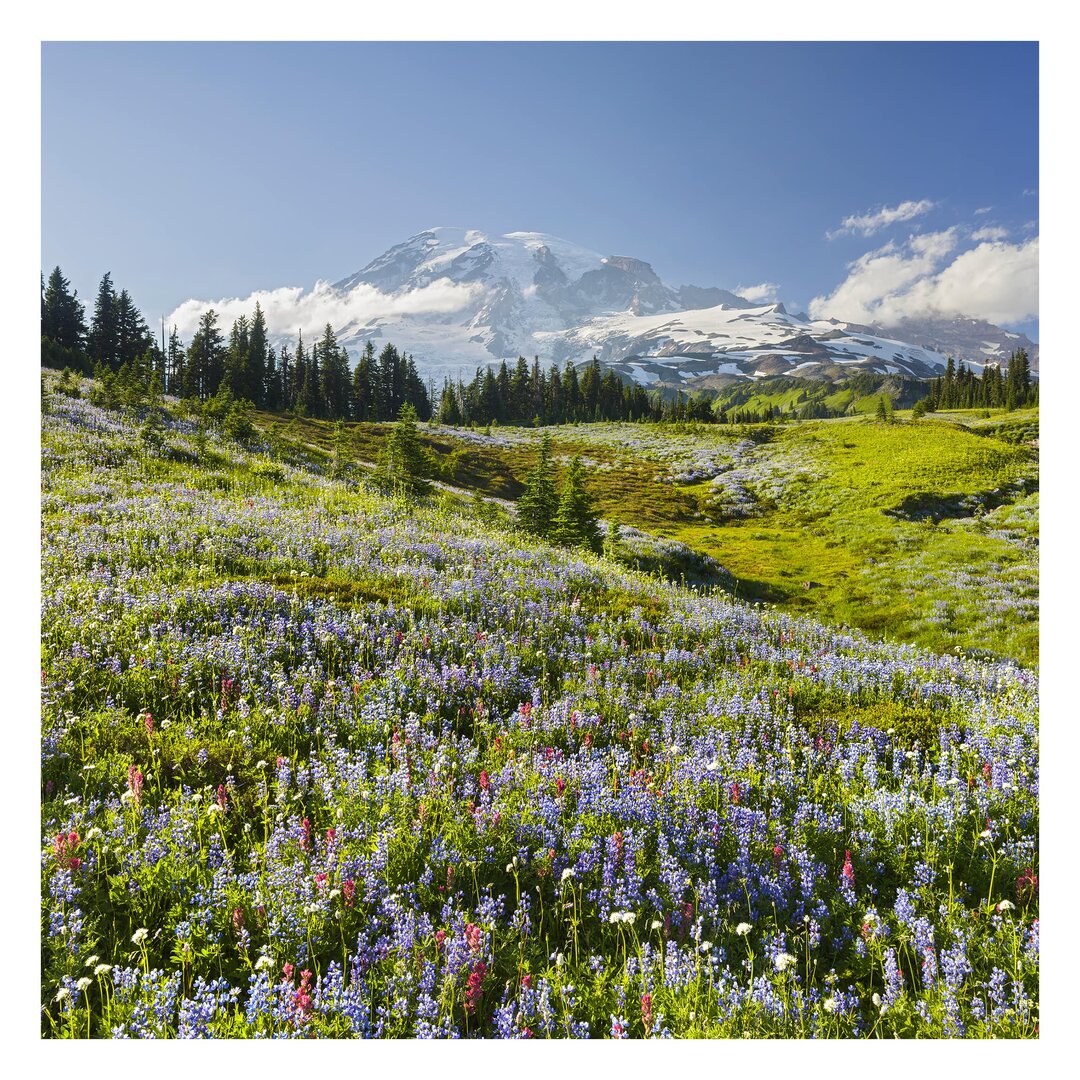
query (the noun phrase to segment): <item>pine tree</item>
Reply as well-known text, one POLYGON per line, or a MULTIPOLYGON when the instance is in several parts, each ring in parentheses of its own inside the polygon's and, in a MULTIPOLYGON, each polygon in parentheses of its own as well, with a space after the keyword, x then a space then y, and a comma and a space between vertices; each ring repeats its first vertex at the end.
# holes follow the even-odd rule
POLYGON ((580 456, 576 456, 572 461, 560 493, 557 511, 553 522, 552 537, 557 543, 570 547, 584 546, 598 554, 602 549, 602 540, 597 517, 593 508, 591 498, 585 489, 583 481, 583 468, 580 456))
POLYGON ((409 355, 405 358, 404 371, 404 385, 405 401, 413 405, 421 422, 431 420, 432 412, 431 400, 426 388, 418 373, 413 356, 409 355))
POLYGON ((56 266, 43 290, 41 328, 41 336, 47 338, 66 349, 81 351, 84 346, 87 332, 84 310, 76 292, 70 291, 70 282, 62 275, 60 267, 56 266))
POLYGON ((166 354, 167 358, 165 385, 165 391, 171 395, 180 396, 182 389, 184 366, 184 349, 178 334, 178 328, 174 325, 170 333, 166 354))
POLYGON ((267 398, 268 391, 269 363, 268 333, 264 314, 258 301, 250 325, 248 340, 247 382, 243 396, 257 406, 276 407, 269 405, 267 398))
POLYGON ((391 343, 387 343, 379 355, 376 367, 377 375, 373 388, 374 406, 372 419, 384 420, 396 417, 404 401, 403 394, 400 398, 397 393, 397 386, 403 381, 399 376, 400 358, 396 349, 391 343))
POLYGON ((182 396, 186 398, 196 398, 204 401, 216 394, 222 382, 225 349, 222 335, 217 326, 216 312, 210 308, 200 319, 198 328, 187 350, 183 373, 182 396))
POLYGON ((412 495, 427 495, 432 488, 429 479, 435 468, 430 455, 421 444, 417 427, 417 416, 414 408, 406 402, 401 408, 398 420, 391 431, 385 449, 380 453, 374 475, 375 483, 384 490, 401 492, 412 495))
POLYGON ((552 451, 552 439, 550 434, 545 432, 540 441, 537 460, 527 477, 525 489, 517 501, 515 509, 515 524, 527 533, 544 538, 550 536, 559 506, 559 502, 554 483, 551 457, 552 451))
POLYGON ((376 362, 373 343, 368 339, 352 373, 351 403, 352 415, 356 420, 365 421, 372 419, 375 415, 374 386, 377 376, 376 362))
POLYGON ((326 415, 332 419, 344 419, 349 415, 350 391, 348 361, 346 352, 338 347, 335 335, 331 324, 327 323, 321 340, 318 347, 321 364, 320 385, 322 400, 326 415))
POLYGON ((241 315, 233 322, 224 363, 224 380, 234 397, 250 400, 249 343, 249 325, 246 315, 241 315))
POLYGON ((452 383, 447 379, 444 383, 443 389, 439 399, 439 405, 437 417, 438 423, 449 426, 459 426, 462 422, 462 418, 459 405, 458 396, 452 383))
POLYGON ((139 368, 142 356, 153 347, 153 340, 148 327, 142 314, 133 303, 126 289, 117 296, 115 307, 117 336, 117 355, 119 364, 132 364, 139 368))
POLYGON ((92 360, 98 361, 114 370, 119 369, 118 349, 119 331, 116 307, 117 299, 112 283, 110 273, 106 272, 103 276, 98 289, 88 340, 88 350, 92 360))

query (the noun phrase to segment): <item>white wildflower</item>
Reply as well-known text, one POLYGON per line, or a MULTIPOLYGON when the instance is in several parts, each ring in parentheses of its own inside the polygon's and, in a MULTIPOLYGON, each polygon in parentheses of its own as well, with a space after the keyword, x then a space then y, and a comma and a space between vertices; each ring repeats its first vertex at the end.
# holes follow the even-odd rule
POLYGON ((111 969, 111 965, 103 963, 99 963, 94 969, 94 973, 95 977, 100 977, 106 975, 111 969))
POLYGON ((774 959, 774 965, 777 971, 782 973, 797 962, 796 957, 789 953, 785 952, 780 952, 774 959))
POLYGON ((138 928, 135 932, 131 939, 134 944, 139 945, 146 941, 149 936, 149 932, 147 928, 138 928))
POLYGON ((747 936, 753 928, 752 924, 741 922, 735 927, 735 933, 739 936, 747 936))
POLYGON ((269 970, 273 968, 274 964, 273 960, 268 956, 264 954, 259 957, 254 966, 258 970, 269 970))
POLYGON ((99 961, 99 956, 95 955, 91 955, 87 960, 85 964, 86 967, 94 967, 99 961))
POLYGON ((70 996, 70 990, 66 987, 60 987, 55 996, 54 1001, 61 1002, 70 996))
POLYGON ((653 920, 650 925, 650 930, 656 930, 661 929, 663 924, 660 920, 653 920))
POLYGON ((708 941, 703 941, 699 948, 702 953, 707 953, 711 950, 712 946, 712 942, 708 941))
POLYGON ((92 985, 92 979, 85 976, 76 981, 76 989, 81 992, 86 990, 90 986, 92 985))
POLYGON ((567 880, 576 876, 573 868, 567 867, 562 871, 561 880, 563 882, 567 881, 567 880))
POLYGON ((1010 900, 1004 899, 997 906, 998 912, 1013 910, 1015 906, 1010 900))

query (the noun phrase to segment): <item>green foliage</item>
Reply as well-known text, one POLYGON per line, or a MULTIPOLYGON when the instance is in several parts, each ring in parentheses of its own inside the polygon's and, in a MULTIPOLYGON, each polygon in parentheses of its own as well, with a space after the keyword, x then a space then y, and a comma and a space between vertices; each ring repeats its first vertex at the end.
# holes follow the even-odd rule
POLYGON ((570 547, 584 547, 596 553, 602 551, 602 538, 592 500, 584 486, 583 467, 580 456, 576 456, 571 462, 559 494, 558 505, 551 531, 552 538, 559 544, 570 547))
POLYGON ((378 460, 373 478, 377 486, 383 490, 417 496, 428 495, 431 490, 430 477, 436 469, 430 453, 420 444, 416 410, 411 404, 404 404, 401 408, 399 417, 378 460))
MULTIPOLYGON (((421 1016, 466 1037, 493 1034, 495 1009, 507 1004, 534 1036, 649 1032, 645 1002, 675 1037, 1026 1037, 1038 1035, 1038 696, 1032 672, 883 645, 776 611, 732 604, 508 535, 492 501, 451 494, 423 503, 384 498, 326 477, 325 455, 342 431, 323 421, 293 421, 292 449, 312 467, 287 469, 220 438, 199 459, 156 457, 129 411, 79 424, 87 404, 58 397, 43 425, 41 1032, 49 1036, 416 1036, 421 1016), (465 1008, 466 969, 454 980, 450 956, 487 965, 479 1005, 465 1008), (318 1004, 307 1014, 295 984, 309 968, 318 1004), (937 966, 929 966, 912 917, 925 924, 937 966), (59 840, 77 830, 78 869, 59 840), (418 1001, 423 972, 437 973, 431 996, 418 1001), (854 866, 850 898, 843 893, 846 849, 854 866)), ((903 603, 904 578, 958 601, 956 585, 927 583, 952 557, 984 576, 1007 542, 1023 546, 1038 535, 1037 492, 1007 501, 964 526, 947 519, 933 529, 882 514, 912 491, 987 491, 1031 466, 1030 450, 949 422, 879 425, 870 419, 779 430, 748 448, 737 431, 605 428, 563 430, 559 447, 589 454, 604 515, 638 525, 644 518, 775 574, 843 570, 798 598, 866 593, 858 605, 903 603), (656 479, 736 447, 755 516, 715 527, 691 516, 704 481, 669 484, 656 479)), ((518 484, 536 460, 535 437, 481 446, 462 472, 476 488, 518 484)), ((358 425, 353 442, 367 456, 391 438, 386 425, 358 425)), ((173 427, 169 443, 191 446, 196 439, 173 427)), ((450 437, 417 437, 449 454, 450 437)), ((611 532, 612 548, 631 543, 627 529, 611 532)))
POLYGON ((525 489, 515 505, 515 524, 526 533, 545 538, 552 534, 559 505, 553 478, 552 447, 551 435, 545 432, 540 439, 536 462, 526 478, 525 489))
POLYGON ((242 443, 248 443, 255 437, 257 430, 253 421, 254 408, 250 402, 243 400, 238 400, 231 403, 223 421, 223 429, 228 437, 242 443))

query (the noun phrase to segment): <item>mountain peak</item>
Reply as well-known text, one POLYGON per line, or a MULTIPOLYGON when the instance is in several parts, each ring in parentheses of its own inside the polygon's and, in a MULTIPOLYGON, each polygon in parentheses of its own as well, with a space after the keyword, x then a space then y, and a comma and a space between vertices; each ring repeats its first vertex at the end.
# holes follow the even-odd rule
MULTIPOLYGON (((433 226, 394 246, 334 286, 348 314, 338 339, 353 349, 376 337, 411 352, 426 374, 455 374, 503 359, 537 355, 546 361, 582 363, 595 355, 625 375, 650 384, 657 379, 656 363, 673 372, 670 385, 711 372, 733 377, 753 377, 767 370, 832 378, 852 369, 926 377, 945 367, 938 343, 953 340, 934 328, 912 326, 904 336, 833 321, 812 322, 803 314, 792 316, 781 302, 755 303, 719 287, 667 286, 647 261, 626 255, 605 255, 539 230, 498 234, 454 226, 433 226)), ((989 348, 996 327, 964 324, 969 336, 976 334, 989 348)))

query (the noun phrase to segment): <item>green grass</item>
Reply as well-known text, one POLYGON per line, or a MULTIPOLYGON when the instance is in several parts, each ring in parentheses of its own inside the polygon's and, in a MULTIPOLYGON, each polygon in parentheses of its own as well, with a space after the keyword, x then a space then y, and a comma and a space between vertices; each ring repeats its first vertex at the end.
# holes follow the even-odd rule
MULTIPOLYGON (((966 410, 885 424, 863 417, 760 426, 597 424, 554 428, 555 453, 562 469, 571 455, 580 454, 589 466, 589 488, 602 517, 685 545, 718 561, 734 575, 736 595, 940 651, 962 650, 1034 664, 1038 661, 1037 605, 1038 471, 1038 411, 966 410), (696 461, 735 454, 753 504, 749 516, 735 516, 709 478, 671 482, 696 461), (1020 530, 1002 527, 1019 508, 1020 530)), ((515 500, 536 454, 537 434, 529 429, 493 429, 490 440, 422 426, 423 438, 439 464, 441 479, 467 492, 515 500)), ((263 416, 262 422, 328 455, 334 431, 326 422, 263 416)), ((350 424, 350 450, 358 463, 375 461, 389 425, 350 424)))

